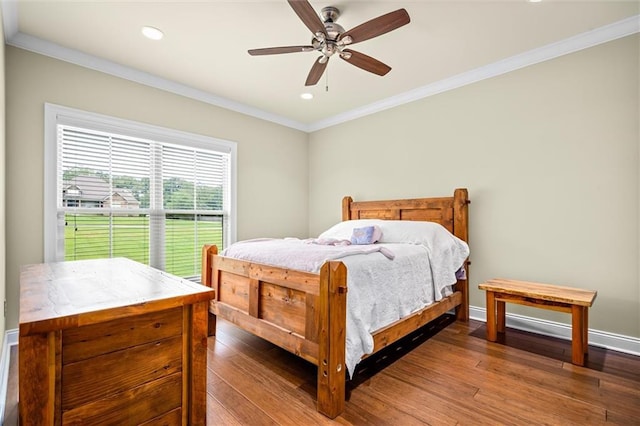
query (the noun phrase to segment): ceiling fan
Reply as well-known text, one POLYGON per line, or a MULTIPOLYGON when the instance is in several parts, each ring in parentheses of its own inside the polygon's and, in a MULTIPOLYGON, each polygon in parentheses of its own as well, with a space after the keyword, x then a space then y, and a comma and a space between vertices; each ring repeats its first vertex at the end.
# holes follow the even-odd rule
POLYGON ((330 58, 334 53, 347 62, 366 71, 382 76, 386 75, 391 69, 388 65, 362 53, 347 48, 347 46, 373 38, 396 29, 410 22, 410 17, 405 9, 399 9, 370 20, 348 31, 335 22, 340 15, 340 11, 335 7, 330 6, 324 7, 321 11, 324 23, 307 0, 288 0, 289 4, 301 20, 311 31, 313 35, 310 45, 262 48, 248 50, 251 56, 317 51, 322 54, 314 63, 307 77, 305 85, 310 86, 315 85, 323 74, 330 58))

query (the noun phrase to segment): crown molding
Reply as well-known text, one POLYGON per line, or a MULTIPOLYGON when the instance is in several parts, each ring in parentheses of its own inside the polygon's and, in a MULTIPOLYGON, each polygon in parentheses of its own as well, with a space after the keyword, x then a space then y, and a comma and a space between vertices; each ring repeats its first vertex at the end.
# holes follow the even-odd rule
POLYGON ((438 81, 374 103, 369 104, 329 118, 312 123, 309 127, 309 133, 359 118, 424 98, 500 75, 542 62, 634 34, 640 32, 640 15, 636 15, 617 22, 553 43, 516 55, 494 63, 438 81))
POLYGON ((7 40, 7 44, 20 48, 74 64, 159 89, 240 113, 306 132, 308 129, 306 125, 278 115, 215 95, 189 86, 148 73, 72 49, 26 34, 18 32, 12 38, 7 40))
POLYGON ((17 34, 18 30, 18 19, 17 4, 17 0, 13 1, 7 0, 2 0, 0 4, 1 5, 4 34, 4 37, 6 41, 10 40, 17 34))
POLYGON ((636 15, 596 29, 507 58, 503 60, 426 85, 310 124, 306 124, 225 98, 170 80, 116 63, 19 32, 17 6, 15 0, 1 0, 5 38, 7 44, 149 86, 281 125, 309 133, 379 112, 513 71, 640 32, 640 15, 636 15))

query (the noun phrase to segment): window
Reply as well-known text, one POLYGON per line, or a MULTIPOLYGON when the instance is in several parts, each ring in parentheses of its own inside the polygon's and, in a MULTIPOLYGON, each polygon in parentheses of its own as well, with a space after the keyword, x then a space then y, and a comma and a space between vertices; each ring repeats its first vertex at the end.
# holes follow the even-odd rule
POLYGON ((201 249, 204 244, 216 244, 221 249, 235 240, 235 143, 128 121, 47 104, 45 108, 45 261, 54 261, 117 257, 126 257, 186 278, 199 279, 201 263, 201 249))

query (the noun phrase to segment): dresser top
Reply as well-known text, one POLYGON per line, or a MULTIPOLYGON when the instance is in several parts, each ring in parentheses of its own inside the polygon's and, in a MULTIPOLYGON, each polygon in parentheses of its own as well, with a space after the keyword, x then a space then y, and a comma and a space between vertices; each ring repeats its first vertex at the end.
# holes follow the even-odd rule
POLYGON ((125 258, 112 258, 26 265, 21 268, 20 279, 20 312, 19 319, 21 335, 52 331, 100 322, 210 300, 213 296, 213 290, 207 287, 125 258))

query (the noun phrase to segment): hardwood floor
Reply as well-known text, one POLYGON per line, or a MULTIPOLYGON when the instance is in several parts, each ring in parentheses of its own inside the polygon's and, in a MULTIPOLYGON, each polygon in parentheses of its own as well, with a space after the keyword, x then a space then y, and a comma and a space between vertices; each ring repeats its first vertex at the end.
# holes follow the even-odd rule
MULTIPOLYGON (((426 424, 515 425, 530 424, 581 425, 606 423, 640 425, 640 358, 592 346, 585 367, 571 365, 571 342, 508 329, 498 343, 486 342, 484 323, 473 321, 465 323, 452 322, 452 318, 444 318, 385 351, 362 362, 349 386, 346 411, 335 420, 343 424, 408 425, 426 424)), ((220 320, 217 337, 209 341, 208 391, 210 396, 208 418, 210 424, 327 424, 329 420, 315 412, 315 367, 220 320)))
MULTIPOLYGON (((458 323, 445 316, 384 351, 363 361, 348 386, 348 399, 345 412, 333 421, 315 412, 316 370, 314 366, 219 319, 217 336, 209 339, 207 425, 307 425, 311 424, 432 425, 541 425, 640 424, 640 358, 592 346, 585 367, 571 365, 571 342, 509 329, 497 343, 486 342, 484 322, 458 323)), ((8 401, 5 414, 15 413, 15 402, 8 401)))

